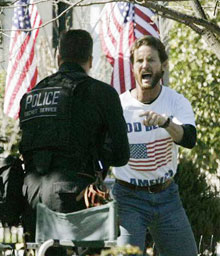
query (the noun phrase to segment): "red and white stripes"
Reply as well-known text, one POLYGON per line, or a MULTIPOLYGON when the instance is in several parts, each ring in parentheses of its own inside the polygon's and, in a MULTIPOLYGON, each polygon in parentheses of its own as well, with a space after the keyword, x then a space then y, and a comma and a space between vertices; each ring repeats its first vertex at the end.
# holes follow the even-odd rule
POLYGON ((103 51, 113 68, 112 79, 111 85, 118 91, 119 95, 120 94, 127 90, 135 87, 135 82, 132 71, 130 60, 130 48, 133 43, 135 39, 147 34, 150 34, 154 36, 159 37, 159 32, 158 28, 156 24, 153 20, 154 13, 150 10, 146 8, 141 6, 128 3, 119 2, 117 3, 109 3, 105 5, 101 19, 100 26, 100 35, 102 47, 103 51))
POLYGON ((16 19, 25 19, 21 16, 23 15, 21 9, 24 5, 28 6, 28 4, 21 0, 17 2, 14 13, 10 44, 9 49, 9 58, 7 72, 5 92, 4 105, 4 113, 13 118, 18 118, 20 100, 25 93, 30 90, 34 87, 37 81, 38 75, 35 52, 35 45, 36 41, 39 31, 39 27, 42 23, 41 19, 37 10, 37 6, 33 4, 33 0, 31 0, 28 9, 29 13, 28 17, 30 20, 30 27, 23 26, 24 30, 22 30, 18 23, 15 23, 16 19), (25 31, 25 29, 34 29, 31 31, 25 31))

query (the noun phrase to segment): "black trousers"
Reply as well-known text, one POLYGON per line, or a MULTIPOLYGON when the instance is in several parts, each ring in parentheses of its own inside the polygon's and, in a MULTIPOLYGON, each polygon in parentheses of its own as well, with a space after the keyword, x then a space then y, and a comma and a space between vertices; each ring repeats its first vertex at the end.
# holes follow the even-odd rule
MULTIPOLYGON (((36 206, 39 201, 44 204, 49 208, 54 211, 66 213, 71 212, 77 211, 86 208, 83 197, 80 201, 76 201, 76 197, 84 190, 87 185, 92 183, 94 180, 83 175, 77 174, 77 171, 71 170, 68 168, 62 167, 54 167, 48 171, 44 173, 38 173, 34 167, 32 170, 28 169, 24 179, 23 191, 23 195, 25 199, 25 204, 23 218, 23 222, 24 230, 27 234, 26 240, 29 242, 34 242, 35 240, 36 211, 36 206)), ((60 248, 54 248, 48 251, 47 255, 64 255, 60 248)))

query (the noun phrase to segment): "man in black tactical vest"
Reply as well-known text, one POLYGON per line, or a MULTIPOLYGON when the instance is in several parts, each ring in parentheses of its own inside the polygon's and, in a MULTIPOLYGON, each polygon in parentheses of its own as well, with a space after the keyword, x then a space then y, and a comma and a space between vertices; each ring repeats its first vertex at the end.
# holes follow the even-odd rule
POLYGON ((21 101, 20 124, 22 135, 20 146, 20 151, 23 157, 25 165, 25 174, 23 191, 26 202, 24 217, 24 225, 25 231, 30 233, 29 241, 34 240, 35 228, 35 207, 38 202, 42 202, 52 210, 60 212, 71 212, 85 208, 83 200, 78 202, 76 198, 84 188, 95 180, 95 170, 99 159, 104 166, 121 166, 126 164, 129 158, 129 149, 127 135, 127 130, 118 94, 111 86, 88 76, 88 72, 92 66, 92 54, 93 42, 89 33, 84 30, 69 30, 63 34, 60 41, 58 62, 59 66, 59 71, 39 82, 35 88, 23 96, 21 101))

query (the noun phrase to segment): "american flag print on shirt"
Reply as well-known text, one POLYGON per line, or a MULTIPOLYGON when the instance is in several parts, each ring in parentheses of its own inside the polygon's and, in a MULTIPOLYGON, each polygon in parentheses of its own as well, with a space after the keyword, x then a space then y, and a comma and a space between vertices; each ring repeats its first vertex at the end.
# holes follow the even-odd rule
POLYGON ((153 17, 156 15, 149 9, 136 4, 129 3, 123 2, 118 2, 116 3, 109 3, 105 5, 101 19, 100 26, 100 35, 102 48, 107 59, 113 68, 111 85, 116 89, 119 94, 123 93, 125 91, 135 87, 135 82, 132 71, 132 67, 130 61, 130 48, 136 39, 144 35, 152 35, 159 38, 159 30, 157 24, 153 21, 153 17))
POLYGON ((169 136, 168 138, 152 141, 154 142, 146 143, 134 144, 130 144, 130 158, 128 164, 131 168, 132 169, 136 171, 155 171, 159 168, 166 165, 170 162, 172 161, 172 145, 173 141, 169 136))
POLYGON ((4 113, 9 116, 16 119, 18 116, 20 105, 20 100, 24 93, 31 90, 35 85, 37 81, 38 77, 37 63, 35 53, 35 45, 36 41, 39 31, 39 26, 43 23, 40 17, 36 6, 32 0, 20 0, 15 2, 15 6, 12 24, 12 28, 10 44, 9 49, 9 58, 7 70, 6 85, 5 89, 4 106, 4 113), (31 31, 29 30, 34 29, 31 31))

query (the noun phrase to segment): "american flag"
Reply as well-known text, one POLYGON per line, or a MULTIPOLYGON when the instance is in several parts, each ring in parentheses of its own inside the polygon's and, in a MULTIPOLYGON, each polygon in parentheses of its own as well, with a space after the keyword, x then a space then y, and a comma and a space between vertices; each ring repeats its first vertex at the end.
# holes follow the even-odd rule
POLYGON ((37 10, 37 6, 33 4, 33 0, 20 0, 16 1, 13 18, 10 46, 9 49, 9 58, 7 72, 5 92, 4 103, 4 113, 10 117, 14 118, 18 117, 20 101, 24 93, 32 89, 35 85, 37 81, 38 75, 37 64, 36 66, 35 45, 36 41, 39 31, 38 27, 42 24, 42 21, 37 10), (31 31, 27 30, 34 29, 31 31))
POLYGON ((154 141, 146 144, 142 143, 143 144, 130 144, 130 158, 128 163, 131 168, 137 171, 155 171, 159 168, 168 164, 172 159, 172 139, 170 137, 163 139, 154 141))
POLYGON ((132 72, 130 61, 130 48, 134 41, 144 35, 152 35, 159 38, 159 30, 157 24, 153 20, 154 13, 149 9, 136 4, 121 2, 117 3, 109 3, 105 5, 101 19, 100 26, 100 33, 101 43, 104 53, 109 61, 113 68, 112 79, 111 84, 118 92, 120 94, 127 90, 135 87, 135 81, 132 72))

